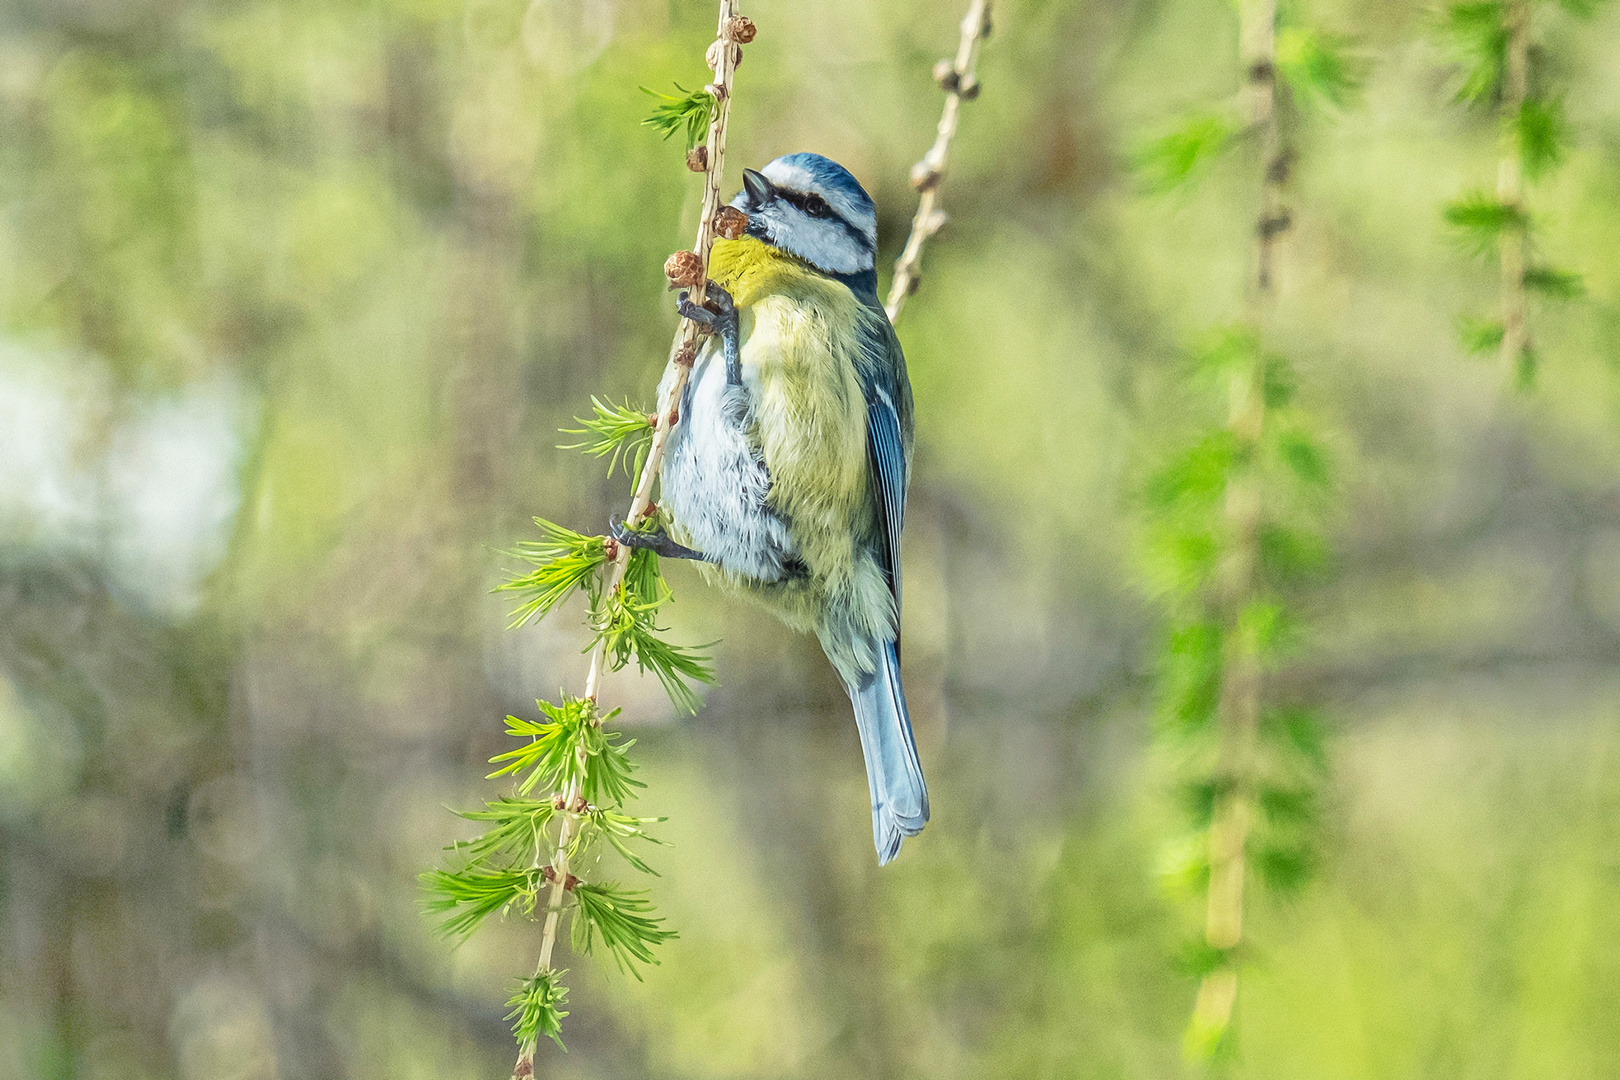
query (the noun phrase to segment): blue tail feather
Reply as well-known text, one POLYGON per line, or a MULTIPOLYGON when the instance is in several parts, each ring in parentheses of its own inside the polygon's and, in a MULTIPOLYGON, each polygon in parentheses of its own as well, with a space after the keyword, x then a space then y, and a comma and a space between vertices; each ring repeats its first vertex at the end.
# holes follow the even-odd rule
POLYGON ((873 817, 874 840, 881 866, 895 858, 905 837, 918 834, 929 819, 928 799, 901 682, 897 652, 893 641, 880 646, 878 670, 865 678, 860 685, 846 687, 852 702, 866 764, 873 817))

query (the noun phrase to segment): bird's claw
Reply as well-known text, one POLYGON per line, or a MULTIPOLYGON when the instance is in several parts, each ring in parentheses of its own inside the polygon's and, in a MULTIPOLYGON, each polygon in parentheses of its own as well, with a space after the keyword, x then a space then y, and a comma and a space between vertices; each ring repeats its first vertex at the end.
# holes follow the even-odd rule
POLYGON ((661 527, 645 532, 628 528, 621 515, 615 514, 610 518, 610 534, 619 544, 632 548, 638 548, 652 551, 660 557, 698 561, 712 561, 704 553, 680 544, 672 539, 661 527))
POLYGON ((734 302, 728 291, 711 280, 707 284, 704 302, 701 306, 691 301, 689 291, 680 292, 677 299, 678 312, 684 317, 698 324, 711 333, 721 332, 727 323, 735 323, 736 311, 734 302))
POLYGON ((738 313, 734 301, 729 292, 713 281, 708 281, 705 300, 701 306, 692 302, 689 293, 684 291, 679 294, 677 301, 678 312, 698 325, 707 333, 718 336, 721 340, 725 358, 728 384, 734 386, 742 385, 740 362, 740 333, 738 313))

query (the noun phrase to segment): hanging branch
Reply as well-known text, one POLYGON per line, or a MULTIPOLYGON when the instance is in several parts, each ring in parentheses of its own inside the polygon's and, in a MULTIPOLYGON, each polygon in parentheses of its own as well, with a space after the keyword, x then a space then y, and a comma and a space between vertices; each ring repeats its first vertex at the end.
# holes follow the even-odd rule
MULTIPOLYGON (((1526 185, 1545 177, 1564 159, 1570 139, 1561 101, 1540 70, 1532 71, 1531 17, 1534 0, 1464 0, 1449 6, 1442 26, 1463 74, 1455 97, 1466 105, 1493 105, 1500 136, 1495 197, 1475 191, 1447 205, 1443 217, 1478 255, 1496 251, 1500 277, 1499 319, 1463 318, 1460 329, 1463 346, 1473 353, 1496 353, 1504 372, 1524 388, 1533 383, 1538 359, 1528 321, 1528 300, 1532 291, 1548 299, 1574 299, 1585 291, 1579 275, 1532 262, 1535 225, 1527 204, 1526 185)), ((1599 5, 1595 0, 1560 0, 1559 5, 1575 17, 1589 17, 1599 5)))
POLYGON ((991 31, 991 0, 973 0, 962 21, 960 42, 954 59, 942 59, 934 68, 934 78, 947 95, 934 144, 911 171, 911 183, 920 193, 919 203, 906 244, 897 262, 885 309, 892 325, 906 301, 919 288, 921 254, 926 243, 945 223, 948 217, 938 205, 938 190, 945 173, 950 146, 956 132, 961 102, 975 100, 980 91, 976 68, 980 45, 991 31))
MULTIPOLYGON (((517 792, 463 817, 492 824, 481 837, 454 846, 459 865, 423 874, 427 911, 445 914, 442 931, 464 938, 495 912, 533 913, 543 904, 544 920, 535 975, 521 983, 509 1004, 520 1053, 512 1076, 518 1080, 533 1076, 536 1045, 542 1035, 558 1040, 568 992, 552 960, 562 918, 569 913, 574 952, 589 953, 600 943, 632 975, 637 963, 657 963, 651 948, 673 937, 641 894, 610 883, 583 882, 573 871, 593 845, 605 842, 638 872, 653 873, 629 841, 657 842, 645 830, 660 819, 635 817, 621 809, 639 786, 626 752, 634 744, 605 729, 598 696, 604 670, 621 670, 633 658, 641 669, 654 672, 677 705, 694 712, 699 702, 689 683, 713 680, 705 655, 662 640, 654 618, 668 594, 654 553, 536 519, 545 539, 521 544, 511 554, 534 565, 534 570, 501 586, 525 599, 514 613, 514 626, 545 615, 577 591, 586 594, 594 637, 583 696, 538 704, 544 718, 537 722, 508 716, 508 733, 522 742, 518 749, 496 756, 497 775, 518 775, 517 792)), ((755 37, 754 23, 738 13, 735 0, 720 0, 717 38, 705 56, 715 79, 701 91, 667 95, 647 123, 669 134, 687 132, 687 166, 706 175, 699 224, 693 249, 673 254, 664 267, 671 284, 689 289, 694 303, 704 303, 710 250, 717 234, 736 239, 747 225, 745 214, 720 204, 729 105, 742 45, 755 37)), ((625 525, 632 530, 658 525, 651 493, 698 346, 700 325, 684 318, 669 351, 674 378, 655 415, 592 400, 593 415, 570 433, 585 437, 572 447, 638 473, 625 525)))
MULTIPOLYGON (((1220 742, 1216 770, 1218 788, 1208 833, 1209 878, 1204 941, 1217 954, 1228 957, 1242 942, 1247 849, 1253 814, 1253 761, 1259 726, 1262 678, 1259 645, 1245 615, 1257 599, 1258 546, 1263 498, 1259 473, 1253 464, 1266 422, 1265 359, 1261 348, 1250 348, 1229 377, 1227 426, 1237 464, 1228 478, 1223 509, 1228 545, 1216 585, 1218 607, 1226 630, 1224 675, 1216 708, 1220 742)), ((1247 323, 1257 345, 1275 294, 1277 243, 1291 225, 1283 200, 1289 166, 1279 127, 1276 69, 1276 0, 1246 0, 1241 7, 1240 42, 1250 125, 1259 138, 1262 173, 1260 213, 1256 226, 1255 274, 1247 323)), ((1203 975, 1189 1033, 1195 1042, 1214 1044, 1229 1026, 1237 989, 1237 969, 1228 961, 1203 975)))
MULTIPOLYGON (((715 214, 719 207, 730 99, 742 43, 753 39, 753 23, 737 14, 735 0, 720 0, 717 37, 706 56, 716 80, 706 88, 713 102, 703 160, 705 183, 696 240, 691 251, 673 254, 665 267, 672 280, 680 277, 689 288, 693 302, 701 306, 706 294, 708 257, 716 234, 715 214)), ((684 318, 673 343, 669 362, 676 368, 670 391, 660 406, 650 447, 626 517, 627 526, 634 529, 648 519, 651 493, 671 430, 678 419, 676 409, 696 356, 700 325, 684 318)), ((536 975, 549 971, 568 878, 569 848, 572 819, 562 824, 551 865, 555 866, 536 975)), ((630 565, 632 549, 610 541, 605 544, 610 560, 604 591, 611 596, 620 589, 630 565)), ((608 640, 603 634, 593 649, 583 699, 595 707, 608 640)), ((520 1058, 514 1076, 532 1075, 533 1045, 520 1058)), ((577 779, 571 781, 564 800, 572 805, 580 792, 577 779)))
POLYGON ((1253 146, 1258 197, 1252 272, 1243 319, 1218 333, 1198 357, 1199 375, 1215 377, 1224 396, 1224 417, 1158 473, 1145 492, 1152 510, 1147 563, 1170 610, 1171 623, 1159 670, 1160 740, 1177 762, 1179 792, 1196 831, 1175 850, 1165 881, 1202 899, 1199 941, 1187 951, 1199 987, 1185 1039, 1190 1057, 1207 1059, 1225 1045, 1237 997, 1249 879, 1257 871, 1275 888, 1301 883, 1311 864, 1316 794, 1324 769, 1319 723, 1309 711, 1266 708, 1265 673, 1288 637, 1289 619, 1273 595, 1279 583, 1321 561, 1321 543, 1315 532, 1329 482, 1325 456, 1291 400, 1292 376, 1287 362, 1264 347, 1276 297, 1280 243, 1292 225, 1285 198, 1292 160, 1282 120, 1289 103, 1336 107, 1351 99, 1357 80, 1343 41, 1305 27, 1278 27, 1278 0, 1241 0, 1239 38, 1244 83, 1235 103, 1194 112, 1137 156, 1140 173, 1149 189, 1168 190, 1198 175, 1209 160, 1239 145, 1253 146))

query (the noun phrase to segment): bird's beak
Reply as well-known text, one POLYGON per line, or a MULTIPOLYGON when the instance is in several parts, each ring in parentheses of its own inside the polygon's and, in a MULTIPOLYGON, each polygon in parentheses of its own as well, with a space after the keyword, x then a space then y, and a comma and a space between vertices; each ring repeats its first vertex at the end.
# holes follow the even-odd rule
POLYGON ((762 207, 776 198, 776 188, 762 173, 751 169, 744 169, 743 178, 745 188, 752 204, 755 208, 762 207))

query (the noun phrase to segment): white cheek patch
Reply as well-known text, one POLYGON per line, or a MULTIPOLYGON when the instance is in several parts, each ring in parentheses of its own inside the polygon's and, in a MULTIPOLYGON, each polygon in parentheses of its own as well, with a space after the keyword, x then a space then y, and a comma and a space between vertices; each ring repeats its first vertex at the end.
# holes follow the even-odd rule
POLYGON ((855 274, 871 267, 870 257, 852 241, 840 225, 828 221, 801 220, 789 228, 783 248, 824 270, 840 274, 855 274))
POLYGON ((828 220, 811 219, 795 211, 776 206, 761 215, 768 224, 770 242, 779 249, 805 260, 823 271, 836 274, 856 274, 870 269, 874 266, 870 253, 856 243, 840 223, 828 220))

